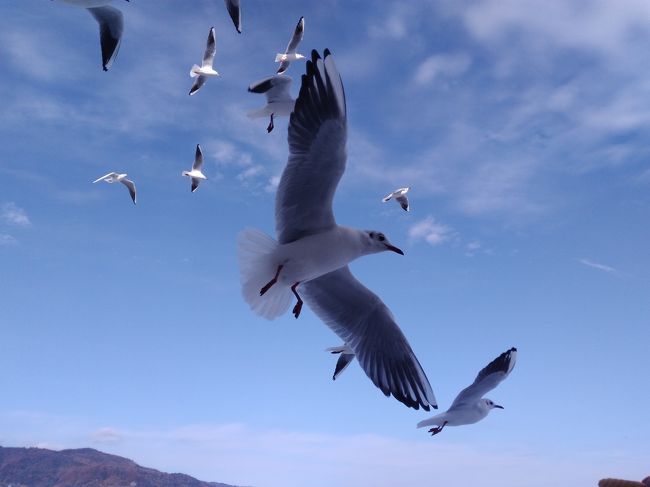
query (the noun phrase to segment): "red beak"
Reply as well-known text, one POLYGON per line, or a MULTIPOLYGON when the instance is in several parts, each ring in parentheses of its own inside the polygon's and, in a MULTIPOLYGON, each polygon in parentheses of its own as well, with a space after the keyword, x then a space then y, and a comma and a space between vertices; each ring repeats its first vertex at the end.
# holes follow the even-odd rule
POLYGON ((404 252, 400 249, 394 246, 387 244, 385 244, 385 245, 388 250, 392 251, 401 255, 404 255, 404 252))

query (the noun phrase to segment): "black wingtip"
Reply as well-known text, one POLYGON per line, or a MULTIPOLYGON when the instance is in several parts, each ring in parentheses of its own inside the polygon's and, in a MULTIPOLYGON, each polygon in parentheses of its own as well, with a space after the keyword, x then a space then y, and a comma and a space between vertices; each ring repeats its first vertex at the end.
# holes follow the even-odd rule
POLYGON ((326 58, 331 55, 330 49, 326 48, 324 50, 324 58, 326 58))
POLYGON ((103 66, 103 71, 107 72, 108 70, 109 69, 105 66, 103 66))
POLYGON ((311 53, 311 59, 312 63, 316 63, 318 59, 322 59, 321 58, 317 50, 313 49, 311 53))

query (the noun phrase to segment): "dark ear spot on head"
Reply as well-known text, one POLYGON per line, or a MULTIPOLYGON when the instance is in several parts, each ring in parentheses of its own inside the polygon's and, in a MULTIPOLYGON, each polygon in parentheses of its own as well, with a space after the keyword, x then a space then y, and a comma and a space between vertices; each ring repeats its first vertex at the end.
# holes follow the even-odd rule
POLYGON ((375 232, 374 231, 370 231, 369 233, 368 231, 369 236, 374 239, 375 235, 375 232))
POLYGON ((378 240, 382 242, 385 240, 385 236, 384 235, 380 233, 378 237, 378 240))

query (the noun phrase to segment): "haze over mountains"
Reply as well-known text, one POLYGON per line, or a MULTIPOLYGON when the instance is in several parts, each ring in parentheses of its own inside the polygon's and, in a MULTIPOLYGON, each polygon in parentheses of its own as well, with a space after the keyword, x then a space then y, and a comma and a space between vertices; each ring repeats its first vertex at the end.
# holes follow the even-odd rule
POLYGON ((164 473, 151 468, 141 467, 131 460, 121 457, 108 454, 89 448, 56 451, 38 448, 14 448, 0 447, 0 487, 157 487, 235 487, 228 484, 201 481, 187 475, 178 473, 164 473))

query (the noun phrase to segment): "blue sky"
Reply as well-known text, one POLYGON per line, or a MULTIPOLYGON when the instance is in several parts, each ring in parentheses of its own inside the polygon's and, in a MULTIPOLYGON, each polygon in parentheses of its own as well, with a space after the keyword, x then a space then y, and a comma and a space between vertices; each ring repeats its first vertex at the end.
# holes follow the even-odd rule
MULTIPOLYGON (((257 487, 410 484, 459 486, 477 482, 489 486, 595 485, 598 479, 614 475, 638 480, 648 474, 648 357, 650 302, 650 84, 647 46, 650 39, 650 9, 645 1, 561 1, 505 0, 384 2, 243 0, 243 34, 237 35, 221 1, 140 0, 114 3, 125 14, 125 32, 119 56, 107 74, 101 71, 96 23, 85 11, 59 2, 27 0, 0 3, 0 91, 5 94, 0 110, 0 443, 4 446, 95 447, 165 471, 182 471, 203 479, 257 487), (266 134, 266 120, 249 121, 245 113, 264 104, 263 97, 245 92, 248 84, 275 72, 274 53, 283 50, 300 15, 307 20, 302 52, 330 47, 346 88, 349 115, 348 168, 334 201, 338 223, 384 231, 407 255, 372 255, 352 264, 353 272, 388 304, 420 359, 443 411, 484 365, 512 345, 520 350, 512 376, 488 396, 505 407, 474 426, 447 429, 434 439, 414 425, 430 415, 385 398, 354 363, 336 382, 330 381, 335 359, 323 351, 340 340, 308 310, 269 322, 255 316, 241 299, 234 239, 248 225, 273 233, 274 186, 287 158, 286 119, 278 119, 273 133, 266 134), (216 69, 223 75, 189 98, 189 67, 200 60, 210 26, 217 29, 216 69), (208 180, 193 195, 181 171, 189 168, 197 142, 204 148, 208 180), (136 208, 124 188, 89 183, 110 170, 127 172, 139 187, 136 208), (387 192, 404 185, 412 185, 410 214, 380 201, 387 192)), ((296 61, 289 70, 296 96, 304 66, 296 61)))

